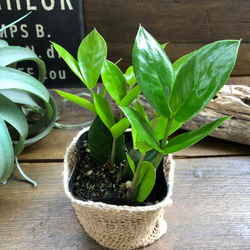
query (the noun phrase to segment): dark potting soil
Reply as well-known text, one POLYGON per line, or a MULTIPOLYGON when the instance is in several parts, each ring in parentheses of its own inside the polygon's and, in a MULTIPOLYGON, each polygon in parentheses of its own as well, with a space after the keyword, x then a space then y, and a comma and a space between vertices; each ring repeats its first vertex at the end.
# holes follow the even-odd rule
POLYGON ((74 183, 72 189, 73 194, 79 199, 86 200, 90 200, 98 198, 109 197, 116 197, 122 198, 126 197, 127 190, 124 183, 122 183, 121 178, 121 174, 124 167, 124 163, 114 166, 114 170, 111 172, 108 171, 107 164, 98 164, 94 162, 91 155, 88 142, 87 140, 84 140, 83 145, 81 151, 81 155, 84 155, 84 157, 80 157, 79 165, 77 171, 74 183))
MULTIPOLYGON (((87 139, 87 133, 83 133, 77 143, 77 147, 80 152, 78 156, 78 162, 69 180, 69 188, 71 193, 80 200, 90 200, 101 201, 109 204, 139 206, 151 205, 161 201, 165 198, 168 192, 168 186, 165 175, 163 171, 163 165, 162 163, 156 172, 156 182, 152 191, 144 202, 133 201, 126 199, 127 188, 124 182, 121 178, 121 174, 124 167, 125 162, 119 164, 114 166, 114 171, 110 172, 108 170, 107 164, 99 164, 95 163, 92 157, 87 139)), ((131 142, 132 138, 130 133, 125 133, 126 149, 128 152, 131 147, 131 142)))

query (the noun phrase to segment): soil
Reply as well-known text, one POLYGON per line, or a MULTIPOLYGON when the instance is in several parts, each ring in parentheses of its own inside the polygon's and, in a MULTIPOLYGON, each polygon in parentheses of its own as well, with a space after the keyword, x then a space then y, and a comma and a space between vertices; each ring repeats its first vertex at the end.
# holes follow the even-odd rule
MULTIPOLYGON (((100 201, 111 204, 123 205, 140 206, 151 205, 163 200, 167 196, 168 188, 165 176, 163 172, 163 165, 156 173, 156 183, 152 191, 145 201, 143 202, 134 201, 126 199, 119 199, 122 198, 126 198, 127 189, 126 184, 121 178, 121 174, 125 164, 125 162, 119 164, 114 166, 114 171, 110 172, 108 170, 107 164, 99 164, 95 163, 91 155, 89 144, 87 140, 87 134, 83 134, 78 141, 78 150, 80 150, 80 155, 79 159, 78 164, 75 171, 70 179, 69 184, 70 189, 73 195, 77 198, 81 200, 93 200, 100 201), (112 198, 112 201, 109 199, 112 198)), ((131 147, 131 134, 127 133, 125 136, 126 140, 126 148, 128 151, 131 147)))
POLYGON ((107 164, 98 164, 94 162, 91 155, 88 142, 87 140, 84 140, 81 152, 81 156, 85 156, 80 158, 79 167, 78 167, 74 183, 72 190, 73 194, 80 199, 85 200, 92 200, 98 198, 109 197, 113 197, 122 198, 126 197, 127 190, 124 183, 121 180, 121 174, 124 167, 124 163, 114 166, 114 170, 110 173, 108 170, 107 164))

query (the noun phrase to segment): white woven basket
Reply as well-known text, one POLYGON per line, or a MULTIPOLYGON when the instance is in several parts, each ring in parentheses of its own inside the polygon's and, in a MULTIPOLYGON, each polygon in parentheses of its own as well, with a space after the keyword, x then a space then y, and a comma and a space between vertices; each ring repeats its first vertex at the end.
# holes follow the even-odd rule
POLYGON ((100 202, 86 201, 82 201, 75 198, 70 193, 68 185, 68 180, 76 162, 77 154, 77 149, 76 144, 79 137, 89 129, 85 128, 74 138, 67 150, 64 161, 64 183, 65 193, 69 198, 80 222, 87 233, 101 245, 108 248, 117 250, 124 249, 128 250, 146 246, 158 239, 167 231, 167 224, 163 218, 164 212, 164 207, 169 206, 173 203, 171 199, 175 164, 171 156, 165 157, 164 166, 165 173, 169 184, 169 191, 167 197, 162 201, 155 205, 143 206, 123 206, 111 205, 100 202))

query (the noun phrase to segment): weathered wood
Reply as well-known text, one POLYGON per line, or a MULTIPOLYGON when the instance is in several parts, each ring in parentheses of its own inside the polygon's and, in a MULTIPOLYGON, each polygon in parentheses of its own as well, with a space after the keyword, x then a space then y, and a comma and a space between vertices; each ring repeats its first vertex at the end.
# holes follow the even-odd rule
MULTIPOLYGON (((249 226, 250 222, 249 211, 250 202, 249 197, 250 188, 249 175, 250 153, 249 146, 229 142, 211 137, 207 137, 199 143, 174 155, 176 161, 175 180, 173 194, 173 206, 166 209, 164 216, 168 224, 168 232, 154 244, 145 248, 149 250, 194 249, 248 249, 250 244, 250 236, 249 226)), ((16 168, 8 181, 6 185, 0 184, 0 249, 66 249, 75 250, 79 249, 94 250, 104 249, 85 233, 79 222, 69 201, 64 194, 62 177, 63 165, 63 158, 66 148, 80 128, 71 130, 63 130, 53 129, 49 135, 34 145, 27 148, 19 158, 21 162, 21 167, 26 174, 37 182, 38 186, 35 188, 23 180, 16 168)), ((90 114, 83 109, 67 102, 67 112, 60 121, 66 123, 78 123, 93 118, 90 114)), ((82 89, 69 89, 72 93, 82 92, 82 89)), ((55 96, 56 103, 61 101, 51 89, 51 93, 55 96)))
MULTIPOLYGON (((250 204, 249 195, 250 190, 249 171, 250 157, 216 157, 216 158, 176 159, 175 183, 173 193, 173 206, 166 209, 165 215, 168 225, 168 232, 160 240, 145 248, 149 250, 176 249, 218 249, 248 249, 250 242, 249 222, 250 224, 249 209, 250 204)), ((81 249, 92 250, 103 249, 85 233, 80 224, 69 201, 64 194, 62 180, 63 163, 22 163, 23 170, 32 178, 37 181, 38 185, 35 189, 25 182, 20 181, 21 178, 16 169, 6 185, 0 185, 0 249, 67 249, 74 250, 81 249)))
POLYGON ((203 110, 196 116, 183 124, 182 128, 188 130, 193 130, 198 128, 220 117, 227 116, 233 116, 232 118, 226 121, 220 126, 210 134, 211 136, 249 145, 250 145, 250 87, 238 85, 225 85, 203 110))
POLYGON ((204 5, 204 1, 193 0, 189 1, 173 1, 157 0, 153 1, 147 0, 129 0, 125 1, 121 0, 108 0, 104 1, 92 0, 84 0, 83 5, 85 28, 85 33, 88 34, 94 27, 100 32, 108 43, 109 49, 108 53, 109 59, 115 62, 122 57, 123 59, 119 64, 123 71, 131 64, 131 58, 132 46, 140 23, 161 43, 169 42, 167 52, 172 62, 185 54, 201 47, 206 44, 217 40, 228 39, 242 39, 242 41, 237 62, 232 75, 250 75, 250 59, 248 55, 250 50, 250 35, 249 28, 250 18, 249 14, 250 10, 250 2, 239 0, 232 1, 228 0, 224 1, 207 1, 204 5))
MULTIPOLYGON (((82 127, 71 129, 53 129, 50 134, 37 143, 26 148, 22 154, 18 158, 21 162, 26 161, 32 162, 37 161, 62 161, 65 153, 66 149, 73 139, 82 128, 82 127)), ((198 156, 203 156, 207 155, 211 156, 238 155, 244 155, 250 152, 249 148, 242 145, 236 145, 232 143, 217 139, 216 142, 208 137, 197 144, 189 148, 176 153, 177 157, 182 157, 186 155, 189 155, 193 157, 198 156), (213 143, 215 147, 208 146, 213 143)), ((79 124, 85 122, 90 121, 94 119, 94 115, 90 112, 85 109, 67 101, 64 114, 58 122, 62 124, 79 124)), ((71 89, 62 89, 64 91, 76 94, 76 93, 87 92, 87 88, 73 88, 71 89)), ((55 99, 56 103, 59 105, 61 101, 61 98, 51 88, 50 92, 55 99)))

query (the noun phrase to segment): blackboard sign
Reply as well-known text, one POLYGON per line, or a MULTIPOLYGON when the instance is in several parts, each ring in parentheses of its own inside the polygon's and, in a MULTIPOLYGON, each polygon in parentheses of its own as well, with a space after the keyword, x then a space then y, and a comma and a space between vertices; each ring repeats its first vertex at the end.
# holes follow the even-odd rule
MULTIPOLYGON (((51 41, 58 43, 71 53, 76 59, 77 49, 84 35, 82 5, 82 0, 0 0, 0 26, 1 28, 18 19, 31 11, 31 13, 24 19, 4 31, 0 32, 0 39, 7 41, 10 45, 26 47, 31 49, 45 62, 47 70, 45 85, 50 88, 72 87, 83 86, 80 81, 71 71, 63 60, 54 49, 50 42, 51 41)), ((32 75, 37 75, 37 70, 36 65, 31 62, 18 64, 18 68, 32 75)))

